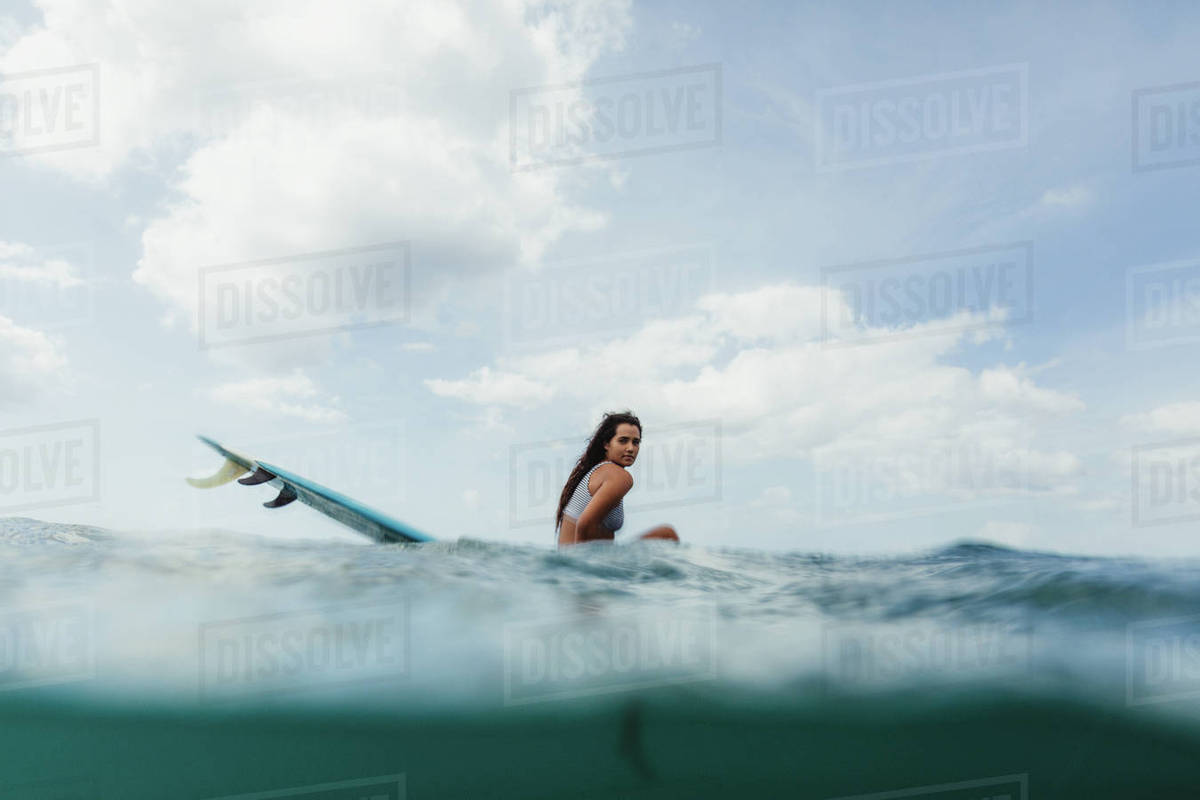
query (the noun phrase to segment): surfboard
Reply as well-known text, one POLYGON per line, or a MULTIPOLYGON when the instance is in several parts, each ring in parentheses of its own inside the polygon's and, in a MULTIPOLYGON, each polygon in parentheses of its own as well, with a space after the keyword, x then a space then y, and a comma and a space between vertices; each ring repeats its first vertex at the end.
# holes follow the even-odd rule
POLYGON ((187 478, 188 483, 197 488, 212 488, 229 483, 236 479, 243 485, 268 484, 280 490, 276 498, 263 505, 268 508, 280 508, 298 500, 334 520, 379 542, 429 542, 435 539, 382 512, 345 495, 280 467, 227 447, 208 437, 200 435, 199 439, 224 457, 225 461, 216 473, 206 478, 187 478))

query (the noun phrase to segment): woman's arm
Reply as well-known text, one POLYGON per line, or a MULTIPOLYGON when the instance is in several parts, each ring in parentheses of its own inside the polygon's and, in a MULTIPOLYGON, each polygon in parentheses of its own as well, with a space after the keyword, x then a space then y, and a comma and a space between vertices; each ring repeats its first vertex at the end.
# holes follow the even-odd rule
POLYGON ((596 471, 601 483, 576 522, 576 543, 580 542, 611 537, 602 531, 600 523, 607 515, 617 505, 633 486, 633 478, 627 471, 615 465, 606 466, 596 471))

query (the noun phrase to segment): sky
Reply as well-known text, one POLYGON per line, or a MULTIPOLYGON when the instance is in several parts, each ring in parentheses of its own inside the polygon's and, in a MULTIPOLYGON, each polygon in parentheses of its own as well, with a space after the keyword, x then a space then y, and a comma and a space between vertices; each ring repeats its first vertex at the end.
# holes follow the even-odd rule
POLYGON ((557 493, 604 411, 633 410, 644 426, 621 538, 669 522, 693 545, 846 553, 915 551, 966 539, 1065 553, 1195 556, 1200 503, 1200 381, 1192 367, 1200 341, 1200 239, 1193 220, 1200 174, 1200 72, 1193 57, 1200 15, 1191 3, 747 3, 528 2, 163 4, 9 0, 0 14, 0 514, 168 533, 222 527, 266 536, 354 540, 359 537, 299 504, 268 512, 269 487, 192 490, 182 478, 213 473, 221 461, 194 438, 200 432, 361 499, 436 537, 552 545, 557 493))

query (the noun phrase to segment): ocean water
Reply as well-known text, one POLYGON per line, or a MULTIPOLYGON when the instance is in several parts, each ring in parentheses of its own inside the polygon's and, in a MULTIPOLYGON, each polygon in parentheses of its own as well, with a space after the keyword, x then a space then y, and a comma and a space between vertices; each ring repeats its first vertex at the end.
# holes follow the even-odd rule
POLYGON ((0 798, 729 798, 1160 798, 1197 796, 1200 783, 1200 563, 1062 556, 967 542, 915 555, 868 558, 640 543, 584 546, 565 551, 464 540, 412 546, 281 540, 222 530, 123 531, 0 518, 0 798))

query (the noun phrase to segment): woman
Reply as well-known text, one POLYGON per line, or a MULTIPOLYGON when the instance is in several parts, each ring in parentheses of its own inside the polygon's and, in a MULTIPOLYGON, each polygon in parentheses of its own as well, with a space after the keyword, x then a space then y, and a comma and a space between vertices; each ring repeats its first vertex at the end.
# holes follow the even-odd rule
MULTIPOLYGON (((623 498, 633 486, 634 480, 627 470, 637 458, 641 439, 641 423, 632 413, 606 413, 587 447, 575 466, 561 494, 556 520, 559 546, 598 540, 613 540, 615 533, 624 523, 623 498)), ((662 539, 679 542, 678 537, 672 525, 660 525, 641 535, 640 539, 662 539)))

